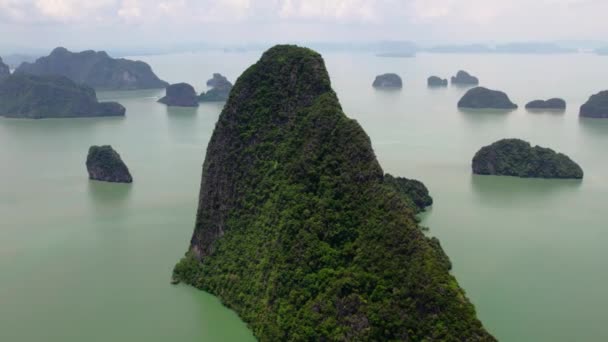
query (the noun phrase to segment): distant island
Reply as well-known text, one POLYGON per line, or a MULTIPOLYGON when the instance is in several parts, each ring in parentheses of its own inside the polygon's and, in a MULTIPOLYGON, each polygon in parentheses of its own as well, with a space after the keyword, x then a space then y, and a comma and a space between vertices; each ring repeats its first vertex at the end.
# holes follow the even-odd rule
POLYGON ((450 271, 451 264, 437 240, 425 236, 417 222, 411 203, 403 199, 418 190, 400 192, 385 183, 384 173, 374 153, 369 137, 358 123, 345 115, 334 91, 323 58, 314 51, 296 46, 280 45, 268 50, 239 77, 218 119, 205 155, 195 227, 187 253, 173 269, 173 282, 184 282, 215 295, 245 321, 259 341, 495 341, 477 318, 474 308, 450 271))
POLYGON ((4 63, 1 57, 0 58, 0 82, 4 80, 10 76, 10 70, 9 66, 4 63))
POLYGON ((512 102, 506 94, 501 91, 493 90, 482 87, 476 87, 467 91, 458 103, 458 108, 485 109, 515 109, 519 107, 512 102))
POLYGON ((192 107, 198 107, 199 101, 196 93, 194 89, 190 84, 184 83, 179 83, 170 85, 166 89, 166 96, 162 97, 158 102, 165 104, 169 106, 192 107))
POLYGON ((0 116, 19 118, 29 118, 33 119, 48 118, 64 118, 108 116, 125 116, 125 107, 115 102, 98 102, 94 89, 84 85, 79 85, 64 76, 38 76, 23 74, 13 74, 0 83, 0 116))
POLYGON ((24 62, 16 69, 15 73, 25 73, 39 76, 54 75, 61 75, 69 78, 75 82, 87 85, 96 89, 113 90, 124 90, 165 88, 169 84, 159 79, 154 73, 148 64, 141 61, 133 61, 125 59, 113 59, 104 51, 97 52, 90 50, 77 53, 71 52, 64 48, 60 47, 53 50, 49 56, 39 58, 33 63, 24 62))
POLYGON ((375 88, 384 89, 389 88, 395 89, 402 88, 402 80, 400 76, 396 74, 392 73, 386 73, 388 74, 377 75, 372 85, 375 88))
POLYGON ((549 110, 566 110, 566 103, 564 99, 558 98, 552 98, 547 100, 535 100, 530 102, 526 104, 525 109, 549 110))
POLYGON ((103 146, 91 146, 89 149, 86 162, 87 171, 91 180, 119 183, 132 183, 132 177, 127 167, 117 152, 110 145, 105 145, 103 146))
POLYGON ((413 52, 387 52, 383 53, 377 53, 376 55, 377 57, 390 58, 412 58, 416 56, 417 55, 413 52))
POLYGON ((511 176, 529 178, 546 178, 579 179, 583 178, 583 171, 580 166, 565 155, 554 151, 550 149, 537 146, 533 147, 528 142, 518 139, 503 139, 481 149, 475 155, 472 162, 472 166, 474 174, 487 175, 494 175, 511 176))
POLYGON ((492 53, 497 54, 552 54, 575 53, 579 50, 572 48, 559 46, 558 44, 547 42, 515 42, 496 45, 479 44, 449 45, 440 45, 424 49, 424 51, 432 53, 450 53, 455 54, 459 53, 464 54, 488 54, 492 53))
POLYGON ((457 85, 463 85, 470 86, 468 85, 474 86, 479 84, 479 80, 478 78, 471 75, 467 72, 462 70, 459 70, 456 75, 451 77, 451 83, 457 85))
POLYGON ((211 102, 226 101, 228 98, 233 86, 227 79, 226 77, 218 73, 214 73, 211 79, 207 81, 206 85, 213 88, 208 91, 201 93, 198 98, 200 102, 211 102))
POLYGON ((430 87, 447 87, 448 83, 448 81, 447 79, 443 79, 437 76, 430 76, 427 80, 427 85, 430 87))
POLYGON ((602 91, 596 94, 591 96, 586 103, 581 106, 580 111, 580 117, 599 118, 608 118, 608 90, 606 91, 602 91))
POLYGON ((408 202, 413 209, 417 213, 425 211, 425 209, 433 204, 433 200, 426 186, 421 182, 417 180, 404 178, 405 177, 395 177, 387 173, 384 177, 384 182, 403 196, 404 201, 408 202))

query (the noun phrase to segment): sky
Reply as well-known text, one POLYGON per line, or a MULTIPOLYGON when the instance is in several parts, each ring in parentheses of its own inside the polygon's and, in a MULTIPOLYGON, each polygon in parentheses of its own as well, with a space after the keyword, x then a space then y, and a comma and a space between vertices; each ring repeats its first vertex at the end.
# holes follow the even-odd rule
POLYGON ((4 46, 45 48, 59 45, 76 48, 105 46, 118 47, 139 47, 196 42, 236 44, 253 43, 405 40, 423 43, 454 43, 569 40, 608 40, 608 0, 0 0, 0 29, 4 46))

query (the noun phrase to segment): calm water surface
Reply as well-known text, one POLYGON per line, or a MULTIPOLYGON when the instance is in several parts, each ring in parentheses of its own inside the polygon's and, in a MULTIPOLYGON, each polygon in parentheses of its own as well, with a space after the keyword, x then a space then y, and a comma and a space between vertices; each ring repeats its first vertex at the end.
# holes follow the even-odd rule
MULTIPOLYGON (((335 89, 347 114, 359 121, 369 135, 385 171, 422 180, 430 189, 436 203, 424 216, 424 222, 440 240, 455 266, 454 271, 487 328, 502 341, 608 341, 608 293, 608 227, 605 216, 608 193, 608 120, 578 119, 578 107, 593 93, 608 88, 608 59, 590 55, 548 56, 421 55, 411 59, 376 58, 370 55, 326 54, 326 60, 335 89), (517 137, 564 152, 580 163, 586 173, 583 181, 530 180, 470 175, 470 159, 480 147, 505 137, 517 137), (427 89, 426 78, 433 73, 446 78, 462 68, 480 77, 482 85, 506 91, 521 109, 511 112, 462 112, 454 106, 466 88, 427 89), (569 103, 566 113, 527 113, 523 107, 528 100, 560 96, 569 103), (405 78, 403 91, 381 93, 370 88, 374 75, 393 71, 405 78)), ((214 297, 185 286, 170 286, 169 281, 173 265, 185 251, 192 231, 205 149, 222 105, 206 103, 197 109, 170 109, 155 102, 165 91, 99 92, 99 99, 120 101, 128 110, 125 118, 39 120, 35 121, 0 119, 0 341, 241 341, 254 340, 244 323, 214 297), (112 144, 121 154, 135 178, 132 186, 89 182, 84 163, 89 145, 112 144)), ((220 71, 232 80, 259 57, 259 53, 233 54, 211 53, 141 57, 152 65, 159 76, 171 82, 188 81, 200 91, 212 72, 220 71)))

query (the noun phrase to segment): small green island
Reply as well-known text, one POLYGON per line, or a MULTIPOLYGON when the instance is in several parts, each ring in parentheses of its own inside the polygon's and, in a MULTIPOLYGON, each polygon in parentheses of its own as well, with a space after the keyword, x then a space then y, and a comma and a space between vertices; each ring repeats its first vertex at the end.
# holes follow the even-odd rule
POLYGON ((427 86, 430 87, 447 87, 448 85, 448 81, 447 79, 443 79, 437 76, 430 76, 427 80, 427 86))
POLYGON ((67 118, 113 116, 125 116, 125 108, 117 102, 98 102, 95 90, 87 86, 78 84, 63 76, 36 76, 19 73, 15 73, 0 83, 0 116, 15 118, 39 119, 44 118, 67 118))
POLYGON ((475 308, 450 272, 451 264, 437 239, 426 237, 417 222, 413 202, 422 207, 430 203, 427 190, 418 183, 385 175, 374 153, 369 137, 358 123, 345 115, 330 80, 323 58, 311 49, 279 44, 268 51, 239 77, 219 117, 205 155, 195 227, 186 256, 174 267, 173 282, 187 283, 219 297, 224 304, 237 312, 259 341, 495 341, 477 318, 475 308))
POLYGON ((199 107, 199 102, 196 93, 194 89, 190 84, 186 83, 178 83, 169 85, 166 89, 166 96, 165 96, 158 100, 158 102, 165 104, 168 106, 189 107, 199 107))
POLYGON ((580 111, 580 117, 599 118, 608 118, 608 90, 602 91, 596 94, 591 96, 586 103, 581 106, 580 111))
POLYGON ((201 93, 198 98, 200 102, 219 102, 226 101, 228 98, 231 90, 233 86, 226 77, 218 73, 214 73, 211 79, 207 81, 206 85, 212 88, 206 92, 201 93))
POLYGON ((562 153, 558 153, 551 149, 538 146, 533 146, 528 142, 518 139, 503 139, 482 148, 476 153, 472 161, 473 174, 486 175, 491 175, 512 176, 526 178, 546 178, 569 179, 582 179, 584 174, 582 169, 578 164, 562 153))
POLYGON ((476 87, 467 91, 458 103, 458 108, 481 109, 494 109, 509 110, 518 108, 519 107, 510 100, 506 93, 503 92, 482 87, 476 87))
POLYGON ((451 77, 451 82, 453 85, 470 86, 475 86, 479 84, 479 79, 476 77, 471 75, 467 72, 462 70, 459 70, 456 75, 451 77))
POLYGON ((374 88, 381 89, 398 89, 402 88, 403 84, 402 80, 400 76, 394 73, 385 73, 387 74, 377 75, 372 85, 374 88))
POLYGON ((562 111, 566 109, 566 101, 560 98, 553 98, 546 100, 534 100, 526 104, 525 108, 531 110, 557 110, 562 111))
POLYGON ((86 161, 86 165, 90 180, 118 183, 132 183, 133 180, 128 168, 119 155, 110 145, 105 145, 101 146, 91 146, 89 149, 86 161))

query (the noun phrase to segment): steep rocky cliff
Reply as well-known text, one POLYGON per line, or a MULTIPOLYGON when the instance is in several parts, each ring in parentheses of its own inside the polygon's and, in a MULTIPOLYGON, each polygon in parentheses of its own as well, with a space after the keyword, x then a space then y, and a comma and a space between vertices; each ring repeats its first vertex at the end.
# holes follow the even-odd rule
POLYGON ((1 57, 0 60, 0 82, 9 77, 10 75, 10 69, 8 65, 6 65, 3 61, 1 57))
POLYGON ((113 89, 120 90, 166 88, 168 83, 159 79, 154 73, 148 64, 141 61, 135 61, 124 59, 113 59, 106 52, 89 50, 77 53, 71 52, 64 48, 58 47, 52 51, 49 56, 39 58, 33 63, 24 63, 16 69, 15 73, 24 73, 36 75, 61 75, 69 78, 78 83, 84 84, 97 89, 113 89))
POLYGON ((218 296, 224 304, 236 311, 261 341, 399 340, 418 341, 494 341, 476 317, 475 310, 449 271, 451 265, 437 240, 426 238, 417 225, 412 208, 397 191, 384 183, 383 172, 372 149, 369 138, 357 122, 346 117, 333 90, 322 57, 312 50, 293 46, 276 46, 268 51, 238 79, 220 116, 208 147, 203 169, 198 212, 189 251, 174 269, 173 280, 186 282, 218 296))

